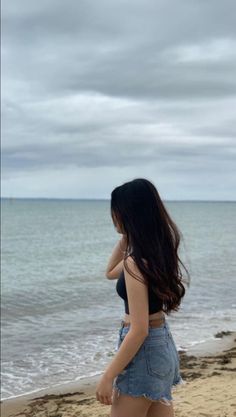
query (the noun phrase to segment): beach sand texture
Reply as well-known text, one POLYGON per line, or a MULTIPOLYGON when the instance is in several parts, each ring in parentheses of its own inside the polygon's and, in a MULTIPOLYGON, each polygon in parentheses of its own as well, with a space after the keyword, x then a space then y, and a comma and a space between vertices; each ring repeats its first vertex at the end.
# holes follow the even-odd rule
MULTIPOLYGON (((222 332, 217 335, 219 343, 214 342, 211 346, 209 344, 201 347, 202 351, 198 347, 194 347, 187 355, 185 352, 180 352, 180 363, 181 375, 186 383, 178 386, 173 390, 173 395, 175 407, 175 417, 236 417, 236 332, 227 331, 229 332, 222 332)), ((1 417, 109 417, 111 406, 104 405, 96 400, 95 391, 96 383, 100 376, 97 376, 86 381, 61 387, 40 395, 37 393, 13 399, 4 400, 1 404, 1 417)))

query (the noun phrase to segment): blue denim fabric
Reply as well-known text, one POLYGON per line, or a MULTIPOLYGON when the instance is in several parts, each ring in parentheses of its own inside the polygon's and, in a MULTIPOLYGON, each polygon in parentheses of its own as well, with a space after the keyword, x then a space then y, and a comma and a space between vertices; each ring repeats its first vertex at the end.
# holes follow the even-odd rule
MULTIPOLYGON (((166 319, 160 327, 154 328, 149 327, 149 333, 141 346, 132 359, 114 380, 113 387, 117 389, 119 393, 127 394, 135 397, 144 396, 154 401, 161 400, 167 405, 170 405, 173 398, 171 394, 172 389, 179 384, 185 383, 180 374, 179 361, 179 355, 168 323, 166 319)), ((130 326, 124 328, 122 319, 118 337, 117 350, 118 350, 129 330, 130 326)))

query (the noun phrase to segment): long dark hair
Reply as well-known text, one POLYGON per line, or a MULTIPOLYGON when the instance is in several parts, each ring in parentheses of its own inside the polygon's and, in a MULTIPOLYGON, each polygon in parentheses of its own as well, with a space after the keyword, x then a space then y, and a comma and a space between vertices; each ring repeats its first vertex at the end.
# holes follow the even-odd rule
POLYGON ((133 258, 146 283, 157 295, 163 304, 162 310, 168 315, 172 310, 178 311, 180 306, 181 300, 185 294, 184 281, 189 287, 190 276, 188 271, 178 256, 178 249, 182 235, 178 228, 170 216, 162 201, 156 188, 149 180, 142 178, 136 178, 117 187, 111 192, 111 215, 114 225, 117 220, 121 228, 127 239, 127 247, 124 258, 124 268, 136 279, 140 279, 128 268, 126 259, 129 255, 133 258), (181 264, 188 275, 189 281, 185 281, 181 269, 181 264), (147 266, 143 260, 147 260, 147 266))

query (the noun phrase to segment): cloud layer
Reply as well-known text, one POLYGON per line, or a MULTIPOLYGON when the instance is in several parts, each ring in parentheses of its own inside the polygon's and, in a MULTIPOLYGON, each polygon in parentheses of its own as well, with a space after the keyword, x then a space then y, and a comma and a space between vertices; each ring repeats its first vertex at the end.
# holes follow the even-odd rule
POLYGON ((236 13, 235 1, 159 1, 96 1, 46 0, 35 2, 31 0, 12 1, 2 0, 2 152, 3 196, 85 197, 108 198, 113 186, 138 176, 146 176, 156 184, 165 199, 235 199, 235 142, 236 124, 235 120, 236 90, 236 34, 234 17, 236 13))

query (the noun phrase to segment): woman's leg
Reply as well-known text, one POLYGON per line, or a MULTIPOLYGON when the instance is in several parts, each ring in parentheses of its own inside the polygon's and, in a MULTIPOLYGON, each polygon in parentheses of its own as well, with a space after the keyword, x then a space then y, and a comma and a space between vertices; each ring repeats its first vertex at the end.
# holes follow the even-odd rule
POLYGON ((119 395, 117 389, 114 389, 113 402, 111 406, 111 410, 110 417, 147 417, 147 413, 152 403, 152 401, 144 397, 134 397, 120 393, 119 395))
POLYGON ((174 417, 174 413, 173 402, 171 402, 171 405, 166 405, 164 404, 160 401, 156 402, 153 402, 148 410, 146 417, 174 417))

